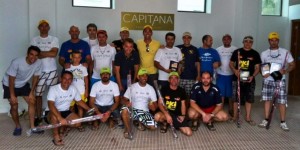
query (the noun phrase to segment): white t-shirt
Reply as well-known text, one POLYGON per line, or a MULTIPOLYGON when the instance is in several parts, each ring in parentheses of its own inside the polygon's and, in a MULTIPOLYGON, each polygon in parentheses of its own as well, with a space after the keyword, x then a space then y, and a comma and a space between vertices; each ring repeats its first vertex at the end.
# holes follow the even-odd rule
POLYGON ((124 97, 128 98, 132 103, 132 105, 134 108, 146 111, 149 111, 148 105, 150 101, 157 101, 157 99, 155 91, 153 87, 148 84, 145 84, 147 85, 143 87, 139 85, 138 81, 137 83, 134 83, 131 87, 127 89, 124 95, 124 97))
MULTIPOLYGON (((272 50, 268 49, 262 52, 261 55, 262 64, 267 63, 276 63, 281 64, 282 68, 284 66, 284 62, 286 63, 285 68, 288 66, 287 63, 290 63, 294 61, 294 59, 289 51, 283 48, 280 48, 276 50, 272 50), (285 60, 286 58, 286 62, 285 60)), ((264 80, 269 80, 274 81, 274 80, 270 75, 269 77, 264 80)), ((285 79, 285 75, 284 74, 283 79, 285 79)))
MULTIPOLYGON (((171 48, 171 49, 166 47, 163 49, 159 49, 156 54, 154 60, 160 63, 160 65, 166 69, 169 69, 170 65, 170 61, 173 61, 178 62, 182 60, 182 54, 179 48, 175 47, 171 48)), ((168 79, 168 73, 165 72, 161 70, 159 70, 159 75, 158 79, 163 81, 167 81, 168 79)))
POLYGON ((41 60, 38 59, 36 62, 30 65, 26 62, 26 57, 18 57, 20 58, 13 59, 4 76, 2 81, 5 86, 9 86, 9 76, 11 76, 16 77, 15 82, 15 88, 20 88, 24 86, 31 78, 34 74, 34 76, 38 76, 41 75, 41 70, 42 64, 41 60))
POLYGON ((70 105, 73 100, 78 101, 82 100, 81 99, 81 97, 78 91, 75 86, 71 85, 70 85, 68 90, 64 90, 61 88, 61 84, 56 84, 58 85, 51 86, 48 93, 47 97, 48 101, 52 101, 55 103, 55 107, 56 107, 58 111, 65 111, 69 110, 70 105))
POLYGON ((102 47, 98 45, 92 47, 91 51, 91 55, 93 62, 94 60, 94 65, 92 78, 99 79, 100 79, 100 72, 101 68, 106 67, 110 67, 111 71, 112 69, 112 62, 114 61, 116 52, 115 48, 107 44, 106 46, 102 47))
MULTIPOLYGON (((43 38, 39 36, 34 37, 31 42, 30 44, 35 46, 39 47, 41 51, 49 51, 53 48, 59 48, 59 42, 57 37, 51 36, 49 35, 45 38, 43 38)), ((57 70, 56 59, 56 57, 46 57, 41 59, 42 61, 42 72, 49 72, 55 70, 57 70)))
POLYGON ((120 94, 118 86, 115 82, 111 81, 106 85, 101 82, 103 81, 99 81, 94 84, 93 85, 90 94, 91 97, 95 97, 95 104, 102 106, 106 106, 114 104, 114 97, 119 96, 120 94))
POLYGON ((71 67, 65 70, 70 71, 71 71, 73 75, 73 80, 72 84, 77 88, 80 93, 80 94, 84 94, 85 92, 85 86, 84 77, 88 76, 87 68, 83 66, 81 64, 77 66, 75 66, 71 65, 71 67))
POLYGON ((98 45, 98 40, 96 39, 92 40, 88 37, 81 39, 85 41, 89 44, 90 48, 91 48, 96 45, 98 45))
POLYGON ((218 69, 217 67, 217 73, 223 75, 232 75, 233 73, 229 66, 231 56, 232 56, 233 51, 237 49, 237 47, 233 46, 228 47, 230 48, 223 47, 225 46, 221 46, 216 49, 220 57, 221 61, 221 65, 218 69))

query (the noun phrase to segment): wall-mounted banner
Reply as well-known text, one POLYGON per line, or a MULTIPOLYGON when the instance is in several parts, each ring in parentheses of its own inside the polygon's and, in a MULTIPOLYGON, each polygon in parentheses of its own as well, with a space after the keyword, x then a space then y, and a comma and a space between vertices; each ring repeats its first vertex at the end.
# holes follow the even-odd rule
POLYGON ((121 27, 127 27, 131 30, 143 30, 143 27, 146 25, 151 25, 153 28, 153 30, 174 31, 174 14, 169 14, 151 13, 147 13, 129 12, 121 12, 121 27))

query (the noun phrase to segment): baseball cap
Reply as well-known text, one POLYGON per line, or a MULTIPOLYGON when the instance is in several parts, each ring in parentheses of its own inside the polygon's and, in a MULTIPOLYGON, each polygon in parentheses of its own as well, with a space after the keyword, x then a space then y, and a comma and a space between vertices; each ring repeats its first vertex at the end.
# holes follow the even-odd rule
POLYGON ((120 32, 127 31, 129 31, 129 28, 125 27, 121 27, 121 28, 120 32))
POLYGON ((107 35, 107 34, 106 30, 99 30, 97 31, 97 35, 100 34, 105 34, 106 37, 107 35))
POLYGON ((145 25, 143 28, 143 29, 148 28, 150 28, 152 31, 152 26, 150 25, 145 25))
POLYGON ((187 36, 192 37, 190 32, 184 32, 182 36, 182 37, 187 36))
POLYGON ((143 68, 141 68, 138 72, 139 77, 141 75, 148 74, 147 70, 143 68))
POLYGON ((279 34, 276 32, 270 32, 268 38, 269 39, 273 39, 274 38, 279 39, 279 34))
POLYGON ((103 67, 102 69, 101 67, 100 74, 106 73, 110 73, 108 74, 112 73, 110 72, 110 68, 106 67, 103 67))
POLYGON ((253 37, 249 35, 247 36, 245 36, 243 40, 244 41, 248 40, 253 41, 253 37))
POLYGON ((230 34, 226 34, 222 37, 224 38, 227 37, 231 39, 231 35, 230 34))
POLYGON ((170 72, 169 75, 169 77, 174 76, 179 77, 179 76, 178 72, 170 72))
POLYGON ((40 20, 38 24, 38 26, 39 26, 44 23, 48 24, 49 26, 49 22, 48 21, 43 19, 44 20, 40 20))

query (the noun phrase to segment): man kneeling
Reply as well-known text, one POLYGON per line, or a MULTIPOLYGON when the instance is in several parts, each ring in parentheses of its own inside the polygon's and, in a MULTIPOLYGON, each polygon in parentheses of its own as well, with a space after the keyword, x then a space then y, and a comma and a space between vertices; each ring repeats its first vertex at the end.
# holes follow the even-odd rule
POLYGON ((129 135, 130 131, 132 130, 130 124, 130 114, 133 113, 133 115, 131 115, 133 120, 138 120, 138 130, 144 131, 147 127, 148 128, 152 130, 156 129, 157 125, 157 123, 155 122, 153 117, 149 110, 154 111, 157 109, 157 99, 155 91, 153 87, 148 84, 147 83, 148 76, 147 74, 147 70, 145 69, 140 69, 138 72, 138 82, 127 88, 126 92, 125 92, 123 100, 122 99, 123 106, 121 109, 121 115, 124 122, 125 127, 124 136, 126 138, 130 138, 129 135), (131 110, 128 108, 132 108, 131 110))
MULTIPOLYGON (((51 121, 52 124, 56 124, 61 123, 63 126, 68 125, 68 120, 78 119, 79 117, 77 114, 73 113, 69 110, 70 105, 73 100, 75 100, 79 106, 83 108, 84 110, 88 110, 90 109, 81 99, 80 93, 77 90, 73 85, 71 85, 73 79, 73 75, 70 71, 66 71, 62 73, 61 78, 61 83, 51 87, 47 96, 49 109, 50 111, 49 116, 48 116, 51 121)), ((61 146, 65 144, 62 140, 62 138, 63 134, 59 135, 59 128, 54 128, 53 131, 53 143, 58 146, 61 146)), ((78 127, 82 124, 79 123, 77 124, 72 125, 72 127, 78 127)), ((64 127, 61 127, 61 131, 63 132, 64 127)))
POLYGON ((155 114, 155 120, 162 123, 161 132, 162 133, 166 133, 167 129, 167 123, 174 126, 176 129, 180 129, 180 131, 184 134, 191 137, 192 133, 191 129, 188 125, 186 115, 186 104, 185 102, 186 98, 186 94, 184 89, 178 86, 179 84, 179 74, 176 72, 171 72, 169 75, 169 85, 164 87, 161 89, 162 93, 162 98, 164 99, 159 99, 158 104, 160 111, 155 114), (164 102, 166 106, 163 105, 164 102))
POLYGON ((210 73, 208 72, 203 72, 201 75, 201 82, 196 83, 193 87, 191 93, 190 99, 190 103, 191 107, 188 112, 189 117, 193 120, 192 126, 192 130, 195 131, 198 129, 198 119, 202 117, 203 122, 206 123, 207 126, 210 131, 212 131, 216 130, 213 124, 213 121, 227 121, 228 119, 228 115, 222 108, 222 102, 220 92, 217 87, 213 84, 212 83, 212 77, 210 73))

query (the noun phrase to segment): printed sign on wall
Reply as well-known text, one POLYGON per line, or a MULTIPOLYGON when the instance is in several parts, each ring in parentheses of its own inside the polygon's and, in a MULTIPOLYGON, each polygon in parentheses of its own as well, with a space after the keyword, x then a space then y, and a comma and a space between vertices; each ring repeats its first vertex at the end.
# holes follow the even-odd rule
POLYGON ((172 31, 174 31, 174 14, 168 14, 152 13, 148 13, 128 12, 121 12, 121 27, 126 27, 130 29, 131 30, 143 30, 143 27, 146 25, 151 25, 153 28, 153 30, 172 31))

